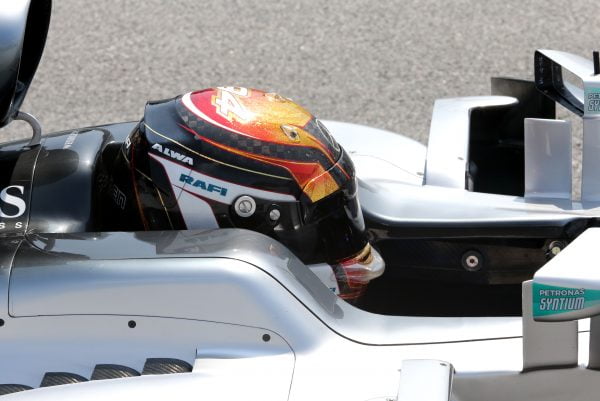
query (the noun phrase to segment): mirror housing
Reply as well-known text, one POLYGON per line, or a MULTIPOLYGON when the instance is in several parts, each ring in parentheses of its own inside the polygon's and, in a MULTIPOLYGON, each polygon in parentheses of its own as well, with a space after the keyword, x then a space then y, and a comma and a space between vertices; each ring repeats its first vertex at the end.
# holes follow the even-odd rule
POLYGON ((600 75, 595 74, 595 67, 592 61, 576 55, 564 52, 551 50, 537 50, 534 57, 535 69, 535 82, 537 89, 553 100, 579 116, 596 116, 600 114, 600 75), (564 79, 563 69, 567 70, 581 81, 583 85, 583 90, 564 79))
POLYGON ((41 58, 45 43, 49 26, 51 10, 51 0, 11 0, 2 2, 0 6, 0 128, 9 124, 17 115, 36 71, 41 58))

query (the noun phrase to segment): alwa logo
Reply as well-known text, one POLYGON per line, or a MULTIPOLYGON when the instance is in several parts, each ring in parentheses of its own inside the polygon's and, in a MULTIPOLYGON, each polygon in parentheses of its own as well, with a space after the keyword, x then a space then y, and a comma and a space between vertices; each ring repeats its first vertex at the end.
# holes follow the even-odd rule
POLYGON ((0 218, 17 218, 23 215, 26 210, 26 204, 22 197, 24 194, 24 186, 13 185, 5 188, 0 192, 0 218))
POLYGON ((184 183, 189 184, 195 187, 199 188, 208 192, 212 192, 220 194, 222 196, 226 196, 227 192, 227 188, 225 188, 212 184, 208 183, 204 181, 185 174, 181 174, 179 180, 184 183))
POLYGON ((188 164, 188 165, 193 166, 193 159, 190 157, 179 153, 161 145, 161 144, 157 143, 152 146, 152 149, 156 150, 161 153, 171 158, 182 162, 188 164))

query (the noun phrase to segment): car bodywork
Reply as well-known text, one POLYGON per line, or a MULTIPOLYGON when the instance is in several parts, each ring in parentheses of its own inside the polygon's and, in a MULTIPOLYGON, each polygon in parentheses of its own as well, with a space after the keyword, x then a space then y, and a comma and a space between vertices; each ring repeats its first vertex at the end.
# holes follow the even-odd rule
MULTIPOLYGON (((599 389, 595 371, 577 366, 589 358, 586 347, 577 350, 577 341, 587 341, 589 327, 582 323, 578 332, 577 323, 534 323, 526 306, 524 318, 460 318, 396 317, 377 315, 362 311, 337 298, 286 249, 265 236, 241 230, 217 230, 210 232, 166 232, 33 235, 13 253, 5 242, 3 255, 11 255, 10 269, 3 269, 4 310, 9 312, 0 331, 3 362, 0 373, 3 383, 37 388, 41 383, 73 383, 61 386, 40 388, 8 395, 5 399, 75 399, 188 398, 233 399, 243 396, 247 399, 395 399, 403 385, 404 360, 429 359, 452 361, 437 373, 434 363, 420 362, 426 373, 442 377, 454 370, 453 400, 512 399, 535 390, 544 399, 557 399, 568 393, 570 399, 584 399, 599 389), (136 375, 149 370, 146 365, 157 360, 188 366, 188 370, 162 375, 136 375), (112 369, 114 380, 91 380, 102 369, 112 369), (542 388, 536 388, 539 380, 551 380, 542 388), (233 252, 228 243, 237 244, 233 252)), ((438 386, 433 377, 426 387, 438 386)), ((439 384, 449 386, 449 376, 439 384)))
MULTIPOLYGON (((384 316, 361 310, 336 297, 322 281, 285 247, 264 235, 244 230, 112 232, 101 229, 111 222, 99 221, 94 189, 101 184, 96 168, 119 147, 134 125, 130 122, 61 132, 30 143, 24 141, 1 145, 0 225, 0 390, 6 400, 186 399, 335 400, 540 400, 589 400, 598 394, 597 276, 593 264, 599 229, 593 227, 597 210, 593 152, 598 134, 593 101, 596 84, 589 62, 564 53, 541 51, 536 54, 537 86, 550 96, 550 104, 532 90, 534 84, 503 79, 495 82, 504 96, 446 100, 436 103, 429 148, 381 130, 343 123, 325 122, 356 162, 361 203, 373 236, 392 269, 454 266, 468 278, 471 274, 519 280, 516 271, 529 275, 548 260, 532 281, 523 283, 523 317, 466 317, 384 316), (581 201, 571 201, 570 132, 563 122, 552 122, 555 101, 584 116, 584 184, 581 201), (514 247, 542 253, 524 269, 490 269, 494 248, 503 262, 514 247), (529 117, 523 129, 490 131, 491 138, 475 135, 481 124, 514 123, 529 117), (557 77, 563 65, 584 79, 584 97, 557 77), (513 161, 507 183, 491 180, 498 165, 483 166, 488 159, 513 161), (441 264, 409 262, 411 247, 429 257, 436 254, 441 264), (553 180, 528 173, 558 167, 553 180), (464 251, 482 258, 484 266, 464 257, 464 251), (555 254, 547 241, 564 241, 555 254), (510 132, 515 138, 500 138, 500 132, 510 132)), ((13 11, 22 35, 32 3, 23 1, 13 11)), ((20 101, 10 101, 3 122, 17 117, 20 101)), ((425 285, 417 302, 440 298, 425 285)), ((435 315, 435 301, 422 314, 435 315)))

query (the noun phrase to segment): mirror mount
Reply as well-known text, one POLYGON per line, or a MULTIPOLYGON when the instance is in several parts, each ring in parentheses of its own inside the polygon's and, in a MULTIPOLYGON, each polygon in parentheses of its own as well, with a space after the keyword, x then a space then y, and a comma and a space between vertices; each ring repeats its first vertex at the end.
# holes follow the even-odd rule
POLYGON ((27 122, 31 127, 33 131, 32 137, 30 141, 27 145, 27 147, 32 148, 36 146, 40 145, 42 136, 42 130, 41 125, 37 119, 32 115, 26 112, 18 111, 17 115, 12 120, 19 120, 27 122))
POLYGON ((538 90, 554 101, 560 104, 583 119, 583 138, 581 192, 581 201, 585 208, 599 207, 600 203, 600 181, 597 176, 600 169, 600 159, 598 149, 600 149, 600 73, 600 56, 593 55, 593 61, 570 53, 551 50, 537 50, 535 54, 535 83, 538 90), (581 81, 583 89, 564 79, 563 70, 567 71, 581 81))

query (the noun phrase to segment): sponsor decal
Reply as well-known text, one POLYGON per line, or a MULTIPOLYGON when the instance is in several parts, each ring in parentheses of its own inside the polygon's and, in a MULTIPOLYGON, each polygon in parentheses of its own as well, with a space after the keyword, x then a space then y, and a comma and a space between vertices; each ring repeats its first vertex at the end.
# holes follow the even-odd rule
POLYGON ((0 221, 0 230, 13 229, 21 229, 24 225, 23 221, 15 221, 12 219, 17 219, 23 216, 26 211, 26 204, 23 198, 24 196, 24 186, 13 185, 4 188, 0 192, 0 218, 5 219, 10 219, 10 221, 0 221))
POLYGON ((24 186, 12 185, 14 186, 9 186, 0 191, 0 218, 17 218, 22 216, 26 210, 26 204, 22 197, 24 194, 24 186))
POLYGON ((237 121, 243 123, 249 121, 252 117, 252 113, 249 112, 240 101, 240 97, 247 97, 251 94, 247 88, 237 87, 217 87, 217 94, 211 97, 211 102, 215 107, 216 112, 230 122, 237 121))
POLYGON ((125 194, 115 185, 113 185, 112 192, 111 190, 113 200, 117 206, 124 210, 126 206, 127 198, 125 194))
POLYGON ((193 159, 190 157, 172 150, 156 142, 151 148, 171 158, 187 164, 193 167, 193 159))
POLYGON ((0 230, 11 229, 19 229, 23 228, 23 222, 19 221, 11 225, 10 223, 5 222, 1 221, 3 222, 0 222, 0 230))
POLYGON ((296 198, 289 194, 268 191, 240 185, 209 176, 195 170, 191 170, 185 166, 154 154, 150 153, 149 155, 163 166, 170 182, 172 186, 175 197, 179 197, 182 189, 188 192, 208 198, 221 203, 230 204, 239 196, 246 195, 262 199, 268 199, 274 201, 295 202, 296 198))
POLYGON ((210 183, 207 182, 200 179, 197 179, 192 176, 185 174, 180 174, 179 181, 183 183, 192 185, 194 187, 199 188, 205 191, 213 193, 217 193, 223 196, 227 196, 227 188, 210 183))
POLYGON ((593 290, 581 288, 572 288, 546 285, 535 283, 533 285, 533 312, 534 316, 547 316, 583 310, 593 306, 600 305, 600 290, 593 290))
POLYGON ((69 149, 73 144, 77 138, 78 132, 79 131, 72 131, 67 137, 63 146, 63 149, 69 149))
POLYGON ((584 113, 589 115, 590 114, 600 114, 600 88, 590 87, 591 88, 586 87, 584 96, 585 108, 584 113))

